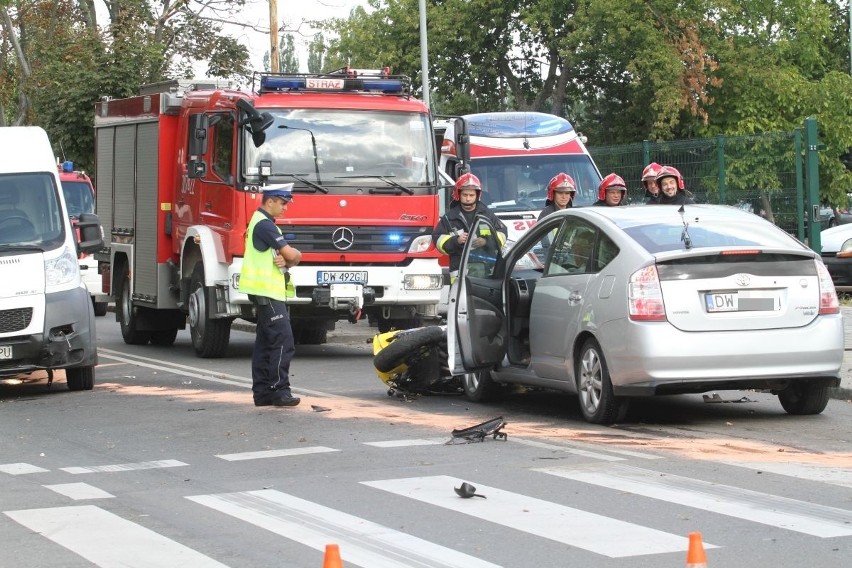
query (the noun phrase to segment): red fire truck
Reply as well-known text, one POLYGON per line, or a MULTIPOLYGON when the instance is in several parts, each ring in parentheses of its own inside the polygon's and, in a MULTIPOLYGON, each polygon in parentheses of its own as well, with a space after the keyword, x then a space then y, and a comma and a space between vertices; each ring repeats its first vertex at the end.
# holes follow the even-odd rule
POLYGON ((410 95, 410 79, 383 71, 370 72, 346 69, 326 74, 256 74, 251 93, 211 82, 170 82, 143 89, 139 96, 97 102, 95 116, 97 211, 110 234, 108 254, 102 251, 100 272, 107 272, 125 343, 170 345, 188 320, 194 349, 201 358, 225 355, 233 319, 254 320, 252 305, 238 287, 248 219, 259 205, 265 184, 294 183, 294 200, 284 217, 276 220, 289 243, 303 252, 302 263, 290 271, 297 295, 288 301, 296 340, 301 343, 322 343, 339 320, 354 322, 366 316, 382 330, 412 327, 436 316, 443 277, 431 236, 441 206, 434 140, 429 109, 410 95))

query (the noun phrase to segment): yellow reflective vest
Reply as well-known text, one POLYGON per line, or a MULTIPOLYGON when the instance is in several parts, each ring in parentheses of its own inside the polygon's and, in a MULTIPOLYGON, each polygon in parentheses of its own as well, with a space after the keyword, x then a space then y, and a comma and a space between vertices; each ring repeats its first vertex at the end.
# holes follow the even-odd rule
MULTIPOLYGON (((258 222, 268 218, 264 213, 258 210, 253 215, 250 221, 246 235, 244 256, 241 269, 239 283, 239 290, 243 293, 266 297, 285 302, 288 297, 295 297, 295 289, 288 275, 282 272, 273 262, 277 252, 274 247, 262 252, 256 249, 253 244, 253 232, 258 222)), ((280 231, 276 224, 276 230, 280 231)))

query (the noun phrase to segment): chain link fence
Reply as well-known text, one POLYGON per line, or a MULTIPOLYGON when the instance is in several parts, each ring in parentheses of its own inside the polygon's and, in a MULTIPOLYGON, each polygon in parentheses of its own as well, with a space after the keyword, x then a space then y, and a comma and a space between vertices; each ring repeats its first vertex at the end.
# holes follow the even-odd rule
MULTIPOLYGON (((802 139, 801 130, 748 136, 707 138, 664 142, 645 142, 610 146, 588 147, 589 151, 604 176, 613 171, 624 178, 628 185, 628 198, 630 203, 642 203, 646 200, 640 177, 644 167, 652 162, 676 167, 683 175, 687 191, 691 192, 696 203, 726 204, 763 216, 780 227, 803 240, 806 228, 804 194, 802 139)), ((825 217, 821 224, 824 229, 831 223, 832 212, 829 207, 820 211, 825 217)))

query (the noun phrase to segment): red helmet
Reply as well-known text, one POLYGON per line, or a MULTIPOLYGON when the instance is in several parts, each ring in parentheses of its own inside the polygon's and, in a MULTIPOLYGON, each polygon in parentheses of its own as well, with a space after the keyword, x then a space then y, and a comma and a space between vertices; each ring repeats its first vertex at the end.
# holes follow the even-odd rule
POLYGON ((658 163, 652 162, 643 169, 641 180, 645 187, 645 181, 656 180, 658 174, 661 167, 658 163))
POLYGON ((598 193, 598 198, 602 201, 606 199, 606 190, 613 188, 619 188, 622 193, 622 199, 625 195, 627 190, 625 181, 619 175, 612 173, 604 177, 599 186, 598 193))
POLYGON ((546 199, 549 201, 553 201, 555 191, 568 191, 575 195, 576 191, 576 185, 571 176, 565 173, 559 173, 551 179, 548 185, 546 199))
POLYGON ((460 193, 462 189, 475 189, 477 192, 477 200, 479 199, 482 189, 481 183, 478 177, 472 173, 468 172, 460 176, 456 182, 452 197, 454 201, 460 201, 460 193))
POLYGON ((658 172, 656 178, 659 185, 661 180, 666 177, 675 177, 677 181, 677 186, 679 191, 685 191, 685 186, 683 178, 680 172, 675 168, 671 166, 663 166, 658 172))

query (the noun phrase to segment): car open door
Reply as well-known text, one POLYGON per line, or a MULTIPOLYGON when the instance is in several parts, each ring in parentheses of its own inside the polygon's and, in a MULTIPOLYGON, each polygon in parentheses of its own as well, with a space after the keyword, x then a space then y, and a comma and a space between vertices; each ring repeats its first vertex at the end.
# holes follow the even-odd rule
POLYGON ((503 286, 505 267, 502 248, 503 241, 487 218, 477 216, 462 254, 458 277, 451 287, 447 320, 448 350, 449 360, 453 375, 493 367, 503 359, 507 344, 503 286))

